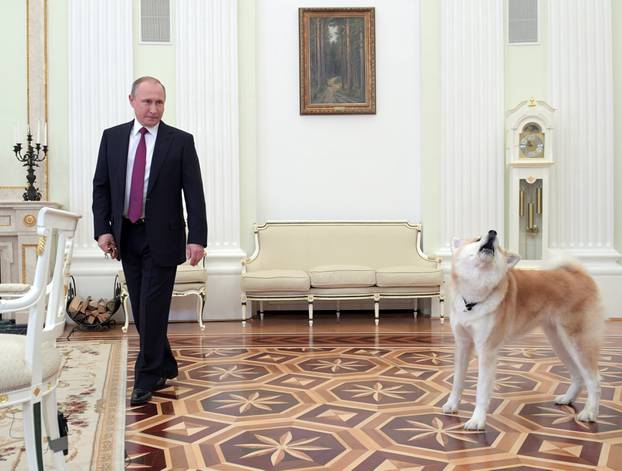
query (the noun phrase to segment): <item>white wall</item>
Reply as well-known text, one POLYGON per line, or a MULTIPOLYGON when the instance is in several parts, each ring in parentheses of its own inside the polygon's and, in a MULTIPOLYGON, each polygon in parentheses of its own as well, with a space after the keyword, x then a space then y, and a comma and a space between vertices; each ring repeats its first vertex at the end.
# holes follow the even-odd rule
POLYGON ((282 0, 259 0, 256 4, 257 182, 257 222, 273 219, 345 219, 404 219, 420 222, 420 146, 419 117, 420 102, 419 39, 419 0, 367 1, 364 6, 376 6, 376 77, 377 115, 303 116, 299 115, 298 44, 298 7, 347 7, 361 4, 342 1, 321 2, 282 0))
POLYGON ((3 46, 2 51, 2 87, 0 87, 0 148, 2 152, 0 156, 0 197, 7 200, 9 195, 21 195, 22 189, 26 184, 26 172, 22 165, 17 160, 12 150, 16 142, 15 131, 16 125, 19 125, 17 140, 23 143, 26 135, 25 127, 28 120, 27 113, 27 81, 26 44, 27 33, 26 12, 26 2, 3 2, 0 14, 0 42, 3 46))
POLYGON ((614 232, 615 248, 622 253, 622 2, 612 2, 612 20, 613 28, 612 32, 613 40, 613 59, 614 115, 614 213, 615 221, 614 232))

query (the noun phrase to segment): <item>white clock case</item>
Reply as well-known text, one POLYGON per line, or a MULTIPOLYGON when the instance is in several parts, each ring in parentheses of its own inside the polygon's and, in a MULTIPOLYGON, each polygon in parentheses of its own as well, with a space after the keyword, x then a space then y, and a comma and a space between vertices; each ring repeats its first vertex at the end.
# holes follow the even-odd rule
POLYGON ((543 101, 531 99, 523 101, 506 113, 506 163, 509 168, 509 227, 508 248, 511 252, 519 253, 520 227, 519 205, 520 179, 531 181, 541 179, 543 187, 542 196, 541 248, 542 258, 537 260, 520 260, 519 267, 523 268, 538 267, 542 265, 542 260, 546 258, 549 253, 548 243, 549 239, 550 202, 550 168, 554 163, 553 149, 554 139, 554 117, 555 109, 543 101), (524 127, 530 123, 538 124, 544 135, 544 150, 542 158, 522 158, 519 147, 520 135, 524 127))

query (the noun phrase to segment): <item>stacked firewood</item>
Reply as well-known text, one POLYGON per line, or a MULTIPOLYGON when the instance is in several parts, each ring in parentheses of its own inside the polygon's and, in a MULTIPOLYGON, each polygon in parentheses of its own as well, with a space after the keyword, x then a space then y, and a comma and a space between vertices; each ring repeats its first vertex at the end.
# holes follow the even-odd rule
POLYGON ((67 310, 71 318, 78 324, 95 325, 102 324, 109 320, 114 312, 115 304, 114 300, 105 301, 102 297, 97 302, 89 296, 85 299, 75 295, 68 306, 67 310))

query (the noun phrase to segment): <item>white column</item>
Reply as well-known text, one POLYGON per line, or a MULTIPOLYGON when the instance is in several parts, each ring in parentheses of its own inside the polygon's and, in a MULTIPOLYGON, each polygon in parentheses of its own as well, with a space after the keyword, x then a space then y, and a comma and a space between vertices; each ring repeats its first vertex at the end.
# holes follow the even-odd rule
POLYGON ((554 190, 551 232, 551 244, 552 248, 611 252, 613 248, 613 92, 611 10, 610 0, 551 0, 549 15, 549 101, 557 110, 555 164, 552 169, 554 190))
POLYGON ((619 287, 622 268, 616 263, 620 255, 614 248, 613 176, 614 164, 612 30, 611 0, 549 0, 548 100, 556 109, 556 163, 552 168, 550 246, 580 259, 597 279, 609 312, 619 315, 622 298, 619 287))
POLYGON ((502 235, 504 231, 504 208, 503 53, 503 2, 496 0, 443 0, 441 6, 441 106, 442 120, 441 143, 442 149, 441 172, 441 211, 440 246, 437 253, 446 260, 450 255, 450 242, 452 237, 464 238, 479 235, 493 228, 502 235))
POLYGON ((207 205, 208 221, 208 299, 205 314, 207 319, 239 319, 240 305, 239 275, 241 271, 241 260, 245 255, 240 246, 239 146, 239 136, 237 58, 237 2, 229 0, 187 0, 176 3, 176 58, 177 106, 176 113, 178 126, 194 135, 200 160, 207 205))
POLYGON ((92 182, 102 130, 129 120, 132 115, 127 101, 133 73, 132 4, 126 0, 70 0, 68 10, 69 14, 68 29, 68 122, 69 164, 69 209, 82 215, 76 235, 72 273, 83 275, 108 275, 105 288, 100 295, 110 296, 112 285, 109 275, 119 269, 119 264, 105 261, 93 238, 92 203, 92 182))

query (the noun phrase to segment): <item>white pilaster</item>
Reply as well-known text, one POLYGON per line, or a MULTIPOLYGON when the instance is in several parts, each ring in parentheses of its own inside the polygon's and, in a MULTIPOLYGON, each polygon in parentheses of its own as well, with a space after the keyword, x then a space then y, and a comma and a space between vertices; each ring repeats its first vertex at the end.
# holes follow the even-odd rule
POLYGON ((241 260, 245 255, 240 246, 239 148, 239 136, 237 58, 237 1, 225 0, 186 0, 176 4, 176 37, 175 41, 177 65, 177 123, 179 127, 193 134, 200 160, 207 205, 209 236, 207 251, 208 289, 206 319, 239 319, 240 305, 239 277, 241 270, 241 260))
MULTIPOLYGON (((132 34, 132 3, 125 0, 69 0, 68 41, 68 125, 69 161, 69 209, 83 215, 76 232, 72 272, 76 275, 99 277, 106 286, 100 295, 110 297, 112 289, 112 280, 109 276, 120 268, 120 264, 105 261, 93 238, 92 205, 92 182, 102 131, 106 128, 129 120, 131 115, 127 100, 132 80, 133 61, 132 34)), ((94 292, 77 282, 80 292, 96 295, 96 281, 92 280, 94 292)))
POLYGON ((556 164, 552 169, 552 182, 551 247, 580 259, 599 282, 609 312, 618 315, 622 301, 619 285, 622 268, 616 263, 620 256, 613 246, 614 228, 613 193, 613 106, 612 21, 610 0, 549 0, 548 100, 557 110, 556 164))
POLYGON ((441 172, 441 245, 436 253, 447 261, 450 254, 450 242, 452 237, 469 237, 479 235, 493 228, 503 234, 504 223, 503 64, 503 2, 495 0, 443 0, 441 6, 441 106, 442 120, 441 143, 442 149, 441 172))

